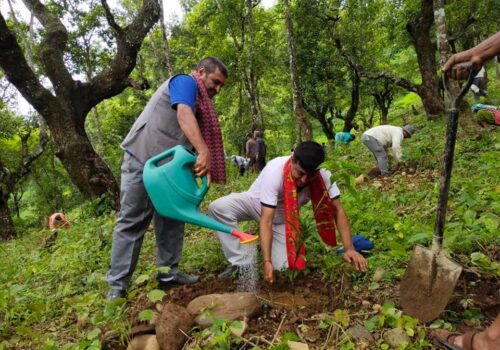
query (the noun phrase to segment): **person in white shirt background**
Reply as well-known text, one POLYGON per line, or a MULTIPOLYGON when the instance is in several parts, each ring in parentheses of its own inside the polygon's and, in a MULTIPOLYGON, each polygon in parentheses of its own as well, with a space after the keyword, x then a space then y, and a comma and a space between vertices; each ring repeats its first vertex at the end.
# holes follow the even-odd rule
POLYGON ((397 162, 401 162, 402 155, 401 144, 403 139, 411 137, 415 131, 412 125, 406 125, 402 127, 387 125, 380 125, 367 130, 363 134, 361 140, 366 147, 368 147, 375 157, 382 176, 390 176, 388 156, 386 149, 392 149, 392 155, 397 162))

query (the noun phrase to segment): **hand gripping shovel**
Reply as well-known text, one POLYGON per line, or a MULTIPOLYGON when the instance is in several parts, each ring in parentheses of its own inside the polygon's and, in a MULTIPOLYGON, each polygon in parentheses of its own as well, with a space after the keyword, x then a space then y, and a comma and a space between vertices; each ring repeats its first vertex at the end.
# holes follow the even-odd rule
POLYGON ((432 248, 428 249, 421 246, 415 246, 411 259, 400 285, 400 300, 403 311, 409 315, 417 318, 422 322, 428 322, 437 317, 445 308, 454 289, 463 267, 446 257, 442 249, 443 237, 448 195, 452 169, 459 114, 459 103, 471 85, 476 72, 470 66, 470 72, 468 80, 456 97, 448 90, 448 78, 443 73, 443 86, 450 98, 450 111, 447 127, 444 154, 444 162, 440 176, 440 186, 437 213, 432 244, 432 248))

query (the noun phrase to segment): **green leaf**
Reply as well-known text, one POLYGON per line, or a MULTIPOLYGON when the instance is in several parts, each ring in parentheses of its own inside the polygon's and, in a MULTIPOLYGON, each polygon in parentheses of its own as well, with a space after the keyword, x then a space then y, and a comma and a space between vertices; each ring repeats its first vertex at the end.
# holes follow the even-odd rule
POLYGON ((160 266, 162 267, 158 267, 158 272, 162 273, 166 273, 165 274, 169 272, 170 271, 170 267, 166 266, 160 266))
POLYGON ((154 311, 150 309, 146 309, 146 310, 141 311, 138 316, 140 321, 148 321, 152 319, 154 315, 154 311))
POLYGON ((380 316, 375 316, 365 321, 364 322, 364 327, 370 332, 372 332, 378 329, 378 317, 380 316))
POLYGON ((155 289, 148 293, 148 299, 153 302, 157 302, 161 301, 166 294, 163 290, 155 289))
POLYGON ((348 327, 350 322, 350 319, 348 310, 336 309, 334 312, 334 317, 335 321, 339 323, 344 327, 348 327))
POLYGON ((140 284, 144 282, 149 280, 150 278, 151 277, 147 274, 143 274, 139 276, 138 276, 136 280, 136 284, 140 284))
POLYGON ((98 337, 101 332, 100 328, 96 328, 91 331, 87 333, 87 338, 88 340, 92 340, 98 337))

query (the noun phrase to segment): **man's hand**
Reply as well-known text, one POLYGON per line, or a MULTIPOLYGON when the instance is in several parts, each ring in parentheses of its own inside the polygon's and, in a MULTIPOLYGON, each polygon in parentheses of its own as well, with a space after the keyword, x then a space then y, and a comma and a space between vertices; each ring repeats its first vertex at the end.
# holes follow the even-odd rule
POLYGON ((368 265, 368 264, 365 258, 360 254, 353 249, 346 249, 343 255, 343 257, 345 261, 350 263, 354 263, 356 270, 359 271, 366 272, 368 265))
POLYGON ((274 268, 271 261, 267 260, 268 261, 264 261, 264 281, 270 284, 273 284, 275 280, 274 272, 274 268))
POLYGON ((208 148, 205 149, 200 151, 197 156, 196 161, 193 167, 194 174, 198 177, 202 177, 208 174, 209 174, 210 170, 211 162, 210 153, 208 149, 208 148))

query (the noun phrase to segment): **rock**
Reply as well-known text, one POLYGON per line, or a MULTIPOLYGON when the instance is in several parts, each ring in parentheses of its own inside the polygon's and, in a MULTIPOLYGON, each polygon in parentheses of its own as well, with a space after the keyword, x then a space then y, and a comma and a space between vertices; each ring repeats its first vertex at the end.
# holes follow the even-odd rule
POLYGON ((193 316, 183 307, 169 303, 170 304, 165 304, 155 326, 156 332, 156 337, 161 348, 165 350, 175 350, 180 349, 187 339, 186 335, 190 330, 193 323, 193 316))
POLYGON ((130 337, 132 338, 138 335, 143 334, 154 334, 155 332, 155 325, 153 324, 140 324, 135 326, 134 326, 129 334, 130 337))
POLYGON ((346 334, 357 343, 367 343, 365 342, 371 343, 374 341, 373 337, 370 333, 370 332, 360 325, 355 325, 351 327, 350 327, 346 330, 346 334))
POLYGON ((309 350, 309 348, 307 344, 299 342, 292 341, 288 341, 287 344, 290 350, 309 350))
POLYGON ((300 324, 297 328, 297 332, 302 340, 306 340, 306 341, 314 343, 315 342, 319 339, 320 335, 318 330, 305 324, 300 324))
POLYGON ((395 349, 399 349, 401 345, 406 344, 411 344, 411 340, 410 338, 404 330, 400 328, 394 328, 396 329, 391 329, 384 333, 383 336, 384 341, 391 346, 391 348, 395 349))
POLYGON ((261 303, 253 293, 242 292, 240 293, 212 294, 201 296, 191 301, 187 307, 187 311, 193 316, 195 317, 195 322, 201 327, 208 327, 212 325, 212 319, 201 311, 209 310, 219 319, 233 320, 247 318, 251 318, 257 315, 261 309, 261 303))
POLYGON ((153 334, 145 334, 134 337, 128 345, 127 350, 161 350, 160 346, 155 335, 153 334))
POLYGON ((380 304, 374 304, 372 307, 373 310, 378 312, 379 311, 383 308, 382 307, 380 304))
POLYGON ((365 178, 364 175, 362 175, 358 176, 355 180, 355 183, 358 184, 363 184, 365 182, 365 178))
POLYGON ((378 267, 375 272, 372 278, 372 281, 375 282, 379 282, 382 278, 385 272, 385 269, 378 267))
POLYGON ((374 182, 373 180, 372 186, 378 188, 380 188, 384 185, 379 181, 375 180, 374 182))
POLYGON ((230 326, 231 333, 236 336, 238 337, 242 337, 245 332, 248 328, 248 324, 244 321, 240 321, 241 328, 235 327, 234 325, 230 326))

